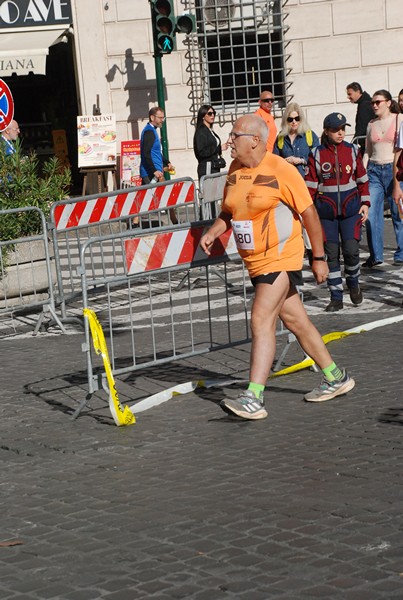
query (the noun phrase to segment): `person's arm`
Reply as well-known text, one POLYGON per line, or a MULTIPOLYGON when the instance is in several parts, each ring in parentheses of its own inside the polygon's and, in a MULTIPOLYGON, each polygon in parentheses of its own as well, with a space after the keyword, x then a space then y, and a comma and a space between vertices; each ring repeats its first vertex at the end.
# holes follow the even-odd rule
MULTIPOLYGON (((358 146, 355 146, 356 158, 356 169, 354 174, 357 186, 358 192, 361 202, 361 206, 358 212, 361 216, 362 220, 362 223, 366 222, 368 218, 368 213, 370 205, 370 201, 369 188, 368 178, 363 162, 361 151, 358 146)), ((352 151, 354 152, 354 148, 352 151)))
POLYGON ((200 245, 203 251, 208 255, 210 255, 212 246, 215 240, 216 239, 231 227, 231 217, 229 214, 222 211, 218 216, 213 225, 209 229, 202 237, 200 241, 200 245))
POLYGON ((392 198, 398 206, 400 200, 403 200, 403 193, 399 182, 396 177, 397 173, 397 163, 401 154, 403 150, 403 124, 401 124, 397 138, 393 164, 393 187, 392 198))
POLYGON ((302 212, 301 215, 302 220, 312 246, 312 271, 318 284, 325 282, 328 276, 329 270, 327 262, 324 260, 315 260, 315 256, 319 258, 324 256, 324 247, 322 226, 318 215, 315 206, 311 205, 302 212))
POLYGON ((393 187, 392 198, 398 206, 400 200, 403 200, 403 192, 401 188, 400 183, 396 178, 397 172, 397 163, 400 156, 403 150, 401 149, 397 149, 394 154, 393 171, 393 187))
POLYGON ((315 158, 311 151, 308 158, 308 171, 305 177, 305 182, 312 199, 314 202, 317 192, 319 183, 315 163, 315 158))

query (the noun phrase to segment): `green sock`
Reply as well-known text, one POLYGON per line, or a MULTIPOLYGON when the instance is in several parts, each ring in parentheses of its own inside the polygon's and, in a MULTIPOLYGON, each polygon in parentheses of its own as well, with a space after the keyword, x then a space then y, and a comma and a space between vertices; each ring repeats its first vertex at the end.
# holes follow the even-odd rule
POLYGON ((341 370, 337 367, 337 365, 333 362, 331 365, 321 370, 328 381, 340 380, 343 378, 343 374, 341 370))
POLYGON ((265 387, 264 385, 258 384, 251 382, 249 382, 248 389, 248 391, 252 391, 255 395, 257 399, 261 399, 263 398, 263 394, 265 387))

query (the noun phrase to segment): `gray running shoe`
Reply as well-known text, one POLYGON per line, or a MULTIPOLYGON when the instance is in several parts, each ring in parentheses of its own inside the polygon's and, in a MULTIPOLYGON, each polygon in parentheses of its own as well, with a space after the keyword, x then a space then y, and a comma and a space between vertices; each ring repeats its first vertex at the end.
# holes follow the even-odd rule
POLYGON ((335 380, 331 382, 324 378, 319 386, 304 396, 305 400, 312 402, 320 402, 329 400, 337 396, 345 394, 355 387, 355 381, 347 373, 343 368, 343 378, 340 380, 335 380))
POLYGON ((246 419, 254 420, 266 418, 268 414, 265 408, 263 399, 257 399, 254 393, 249 390, 247 390, 240 393, 238 397, 234 399, 230 399, 226 398, 220 402, 220 406, 224 411, 246 419))

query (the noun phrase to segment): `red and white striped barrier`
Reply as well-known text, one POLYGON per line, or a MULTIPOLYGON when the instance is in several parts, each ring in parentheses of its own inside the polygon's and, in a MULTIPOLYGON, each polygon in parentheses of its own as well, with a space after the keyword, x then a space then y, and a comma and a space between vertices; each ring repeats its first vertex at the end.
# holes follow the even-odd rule
POLYGON ((175 180, 151 187, 141 187, 136 190, 125 193, 107 194, 96 198, 86 199, 80 198, 76 200, 56 203, 54 207, 54 222, 57 231, 94 224, 154 210, 167 208, 196 201, 195 181, 190 180, 175 180))
MULTIPOLYGON (((125 254, 126 270, 128 275, 181 265, 188 263, 194 265, 198 262, 206 263, 209 258, 199 246, 200 239, 210 225, 205 227, 199 226, 189 227, 178 230, 137 237, 125 240, 125 254)), ((223 257, 227 255, 238 255, 231 229, 215 240, 211 250, 211 258, 223 257)))

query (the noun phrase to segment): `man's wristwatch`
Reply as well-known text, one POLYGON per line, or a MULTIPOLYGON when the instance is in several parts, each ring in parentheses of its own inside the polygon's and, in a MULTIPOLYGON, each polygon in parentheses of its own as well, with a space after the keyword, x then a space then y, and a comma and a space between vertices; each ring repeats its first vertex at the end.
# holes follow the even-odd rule
POLYGON ((326 262, 328 261, 328 257, 327 254, 325 254, 321 256, 313 256, 312 259, 314 261, 322 261, 326 262))

